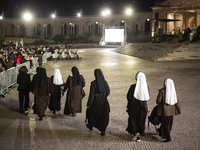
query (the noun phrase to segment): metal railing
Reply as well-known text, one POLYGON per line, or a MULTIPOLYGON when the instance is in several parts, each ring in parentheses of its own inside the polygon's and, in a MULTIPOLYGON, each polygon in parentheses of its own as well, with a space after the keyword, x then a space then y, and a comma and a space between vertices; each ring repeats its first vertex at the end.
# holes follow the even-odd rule
POLYGON ((30 61, 28 61, 15 67, 13 67, 7 70, 0 73, 0 100, 1 102, 5 102, 2 96, 6 94, 5 93, 9 92, 14 93, 12 90, 12 86, 16 85, 17 83, 17 78, 19 69, 23 66, 26 66, 28 70, 28 73, 30 73, 37 68, 38 65, 37 58, 33 58, 32 63, 33 63, 33 67, 31 69, 31 66, 30 61))

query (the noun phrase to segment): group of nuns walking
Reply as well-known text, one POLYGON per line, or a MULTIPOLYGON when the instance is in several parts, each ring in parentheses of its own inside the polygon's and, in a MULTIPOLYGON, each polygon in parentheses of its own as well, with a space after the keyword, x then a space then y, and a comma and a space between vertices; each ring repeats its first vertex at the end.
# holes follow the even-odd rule
MULTIPOLYGON (((65 115, 72 115, 72 117, 76 117, 76 113, 82 113, 82 100, 85 95, 83 88, 85 85, 85 81, 84 77, 80 74, 78 68, 74 66, 71 70, 73 75, 69 75, 66 82, 64 82, 61 73, 59 69, 55 69, 54 74, 51 78, 47 77, 46 73, 46 69, 38 67, 37 72, 33 77, 32 82, 31 82, 29 73, 27 75, 27 68, 24 66, 20 68, 17 80, 19 93, 19 100, 20 112, 22 113, 29 108, 29 92, 31 91, 34 95, 34 103, 33 107, 34 113, 38 115, 41 121, 44 116, 44 113, 48 106, 50 110, 54 113, 61 110, 61 99, 65 91, 67 91, 64 112, 65 115)), ((127 103, 128 123, 127 132, 133 135, 132 140, 135 141, 141 141, 140 136, 145 136, 145 125, 146 117, 149 111, 148 107, 147 102, 150 98, 149 90, 146 79, 145 74, 141 72, 138 72, 135 77, 136 83, 131 86, 128 91, 127 95, 128 105, 127 103)), ((94 126, 96 128, 101 132, 102 137, 104 135, 109 122, 109 116, 110 108, 109 103, 107 98, 110 93, 110 89, 108 84, 100 68, 94 71, 95 80, 91 82, 89 95, 87 103, 86 118, 86 126, 91 132, 94 126)), ((158 131, 160 136, 167 142, 171 141, 170 132, 172 128, 173 120, 173 116, 181 113, 180 106, 176 94, 174 83, 172 79, 167 78, 164 82, 164 87, 161 89, 159 91, 156 102, 158 105, 157 114, 161 119, 161 125, 158 131)))

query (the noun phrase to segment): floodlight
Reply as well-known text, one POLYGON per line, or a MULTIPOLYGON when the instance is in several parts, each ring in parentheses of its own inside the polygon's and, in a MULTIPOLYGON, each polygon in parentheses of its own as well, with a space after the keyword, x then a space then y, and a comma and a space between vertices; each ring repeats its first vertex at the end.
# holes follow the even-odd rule
POLYGON ((129 8, 127 9, 126 10, 126 14, 128 15, 132 14, 132 10, 129 8))
POLYGON ((4 19, 3 18, 3 16, 0 16, 0 20, 4 19))
POLYGON ((110 10, 107 9, 102 12, 102 16, 105 16, 110 15, 110 10))
POLYGON ((78 13, 77 16, 80 17, 81 17, 81 13, 78 13))
POLYGON ((28 21, 32 19, 32 17, 30 13, 25 13, 23 17, 24 19, 28 21))
POLYGON ((54 18, 57 16, 54 14, 52 14, 51 17, 54 18))

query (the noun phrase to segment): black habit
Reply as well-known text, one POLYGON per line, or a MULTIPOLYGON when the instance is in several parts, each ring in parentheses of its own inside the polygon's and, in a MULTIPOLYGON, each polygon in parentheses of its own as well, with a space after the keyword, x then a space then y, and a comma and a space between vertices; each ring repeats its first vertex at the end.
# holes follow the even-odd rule
POLYGON ((49 101, 49 94, 53 92, 53 84, 50 78, 46 76, 46 70, 44 68, 40 68, 38 73, 36 77, 32 80, 32 93, 36 95, 35 114, 36 112, 41 119, 44 115, 44 113, 48 105, 49 101))
POLYGON ((89 127, 90 126, 97 128, 100 132, 106 131, 109 121, 109 116, 110 108, 109 103, 107 97, 110 93, 110 89, 108 84, 105 80, 101 71, 98 69, 99 70, 95 70, 95 74, 96 80, 92 81, 91 84, 90 89, 90 93, 87 104, 88 109, 87 107, 86 117, 88 120, 89 127))
POLYGON ((131 134, 135 135, 136 133, 140 133, 140 135, 144 135, 145 126, 145 122, 148 110, 147 103, 147 101, 141 101, 135 98, 134 97, 134 93, 136 85, 137 84, 132 84, 127 94, 128 105, 127 106, 127 111, 129 116, 128 121, 128 126, 126 130, 127 131, 131 134))
MULTIPOLYGON (((54 91, 55 92, 51 93, 49 105, 49 109, 52 111, 56 111, 54 110, 59 111, 60 111, 61 107, 61 94, 62 86, 64 85, 57 85, 53 84, 54 89, 54 91)), ((52 84, 53 82, 54 76, 51 76, 51 78, 52 84)))

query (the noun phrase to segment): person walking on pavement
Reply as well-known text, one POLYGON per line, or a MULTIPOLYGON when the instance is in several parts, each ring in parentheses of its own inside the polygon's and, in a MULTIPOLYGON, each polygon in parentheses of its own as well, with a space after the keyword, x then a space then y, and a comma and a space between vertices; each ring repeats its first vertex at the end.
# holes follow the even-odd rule
POLYGON ((126 130, 128 133, 133 134, 133 136, 132 140, 140 142, 141 140, 140 135, 144 136, 145 134, 144 132, 145 128, 145 124, 146 118, 148 111, 147 101, 150 99, 149 89, 148 88, 146 78, 144 73, 140 72, 139 71, 136 75, 136 84, 132 84, 127 94, 127 98, 128 102, 127 107, 127 112, 129 116, 128 121, 128 126, 126 130))
POLYGON ((69 75, 68 77, 63 91, 65 92, 67 89, 66 100, 65 104, 64 113, 66 115, 70 115, 71 113, 73 118, 74 117, 76 116, 76 113, 81 113, 82 111, 82 97, 83 99, 84 95, 82 95, 83 88, 85 85, 85 80, 83 76, 83 75, 80 74, 78 68, 74 66, 71 70, 72 71, 72 75, 69 75))
POLYGON ((159 91, 156 102, 158 104, 157 115, 161 117, 161 125, 159 129, 158 128, 159 135, 161 138, 166 139, 165 142, 170 142, 171 140, 170 132, 172 128, 173 122, 173 116, 177 115, 177 113, 180 117, 181 113, 181 110, 179 102, 177 98, 176 92, 173 80, 169 78, 166 78, 164 82, 164 87, 161 89, 159 91))
POLYGON ((108 84, 106 80, 105 80, 102 72, 100 69, 96 69, 94 72, 95 76, 95 80, 91 82, 89 98, 88 97, 86 116, 86 123, 88 118, 88 124, 86 124, 86 126, 91 132, 94 126, 96 128, 101 132, 101 136, 105 136, 105 132, 109 122, 109 116, 110 108, 109 103, 107 98, 110 93, 110 89, 108 84))

